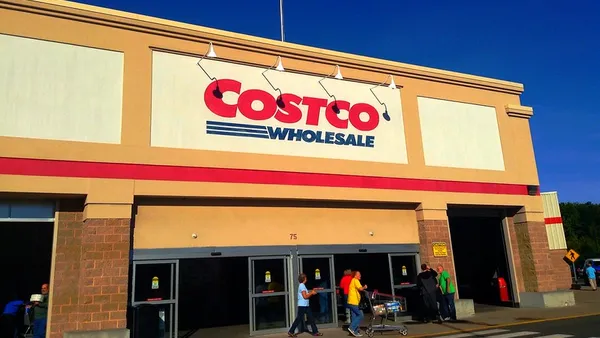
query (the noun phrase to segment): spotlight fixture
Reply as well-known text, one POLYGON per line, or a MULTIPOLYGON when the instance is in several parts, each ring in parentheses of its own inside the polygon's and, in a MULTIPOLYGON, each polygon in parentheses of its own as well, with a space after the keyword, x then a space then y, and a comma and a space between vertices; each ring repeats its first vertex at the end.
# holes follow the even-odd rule
POLYGON ((285 105, 282 99, 282 92, 279 88, 274 86, 268 78, 267 79, 266 73, 270 70, 274 69, 281 72, 284 72, 285 70, 283 66, 281 57, 279 55, 275 64, 262 72, 262 75, 269 84, 273 89, 274 90, 279 92, 279 96, 276 100, 277 105, 281 108, 284 108, 285 105))
POLYGON ((211 76, 201 65, 201 61, 206 58, 216 58, 217 56, 216 51, 215 53, 214 47, 212 42, 209 43, 209 48, 205 55, 201 57, 197 63, 197 64, 210 80, 217 80, 216 78, 211 76))
MULTIPOLYGON (((385 84, 386 84, 387 80, 386 78, 386 81, 385 81, 380 84, 379 84, 374 87, 370 88, 370 91, 380 104, 384 106, 384 113, 382 114, 383 118, 387 121, 388 121, 392 120, 388 112, 387 105, 378 98, 374 91, 374 89, 385 84)), ((394 79, 392 75, 389 75, 388 78, 391 78, 390 83, 387 88, 393 89, 397 89, 394 79)))
POLYGON ((332 109, 336 114, 340 114, 340 110, 337 105, 337 100, 335 96, 335 95, 330 94, 322 82, 323 81, 328 78, 332 77, 339 80, 343 80, 343 78, 339 65, 336 65, 336 67, 334 71, 329 75, 325 77, 318 81, 321 86, 327 94, 330 97, 334 99, 334 106, 333 104, 332 109))

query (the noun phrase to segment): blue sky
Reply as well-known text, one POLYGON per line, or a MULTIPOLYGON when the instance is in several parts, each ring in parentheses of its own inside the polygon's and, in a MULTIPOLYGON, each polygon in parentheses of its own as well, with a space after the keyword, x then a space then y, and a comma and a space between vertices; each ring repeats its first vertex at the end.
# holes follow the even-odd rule
MULTIPOLYGON (((558 191, 561 201, 589 201, 600 203, 600 109, 595 101, 600 95, 600 0, 561 1, 555 0, 512 0, 492 1, 470 0, 443 1, 353 0, 284 0, 286 41, 323 48, 519 82, 525 85, 522 104, 535 108, 531 126, 542 191, 558 191)), ((85 0, 80 2, 279 40, 279 0, 255 0, 205 1, 179 0, 165 1, 117 0, 85 0)))

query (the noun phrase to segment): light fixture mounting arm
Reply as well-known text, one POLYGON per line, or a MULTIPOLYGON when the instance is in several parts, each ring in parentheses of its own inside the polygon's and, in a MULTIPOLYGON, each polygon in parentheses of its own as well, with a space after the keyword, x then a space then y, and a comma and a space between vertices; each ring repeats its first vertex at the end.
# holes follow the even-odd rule
POLYGON ((275 87, 267 77, 266 74, 269 70, 273 69, 273 67, 271 67, 262 72, 262 75, 269 84, 273 89, 274 90, 279 92, 279 96, 281 97, 283 95, 282 92, 279 87, 275 87))
POLYGON ((217 80, 216 77, 211 76, 204 68, 201 64, 201 61, 205 59, 208 55, 210 52, 210 50, 209 50, 198 60, 197 65, 206 75, 209 79, 213 81, 217 80))

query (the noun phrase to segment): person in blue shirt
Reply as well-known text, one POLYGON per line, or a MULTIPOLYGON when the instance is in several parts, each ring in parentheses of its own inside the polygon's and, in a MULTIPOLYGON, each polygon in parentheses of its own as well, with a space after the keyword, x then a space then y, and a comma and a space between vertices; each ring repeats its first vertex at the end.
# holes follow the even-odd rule
POLYGON ((595 291, 597 290, 596 275, 596 271, 594 267, 593 268, 591 263, 588 263, 588 265, 585 271, 587 276, 589 280, 589 283, 593 290, 595 291))
POLYGON ((17 328, 18 322, 17 318, 19 313, 24 307, 25 303, 21 300, 20 301, 16 295, 12 295, 11 301, 7 303, 0 319, 0 337, 15 338, 17 337, 17 328))
POLYGON ((298 294, 298 306, 297 315, 293 323, 288 332, 288 337, 297 337, 295 332, 297 328, 304 319, 305 314, 306 315, 308 322, 311 326, 312 330, 312 336, 322 336, 323 334, 318 331, 312 312, 309 305, 309 298, 318 293, 314 290, 309 292, 305 284, 307 281, 307 277, 305 273, 301 273, 298 278, 299 283, 298 294))

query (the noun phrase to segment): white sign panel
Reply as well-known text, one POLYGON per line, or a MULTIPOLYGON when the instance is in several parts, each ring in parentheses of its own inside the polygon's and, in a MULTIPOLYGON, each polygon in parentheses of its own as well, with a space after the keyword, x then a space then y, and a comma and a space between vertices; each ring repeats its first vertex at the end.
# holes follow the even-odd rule
POLYGON ((202 60, 202 65, 215 80, 211 80, 197 65, 198 58, 153 51, 152 98, 152 124, 151 145, 157 147, 181 148, 323 158, 407 164, 407 159, 400 92, 384 85, 374 89, 380 101, 386 104, 390 122, 383 118, 385 108, 370 91, 373 85, 329 78, 321 82, 327 91, 319 84, 320 77, 271 70, 265 74, 275 88, 279 88, 281 93, 273 89, 261 73, 266 69, 208 59, 202 60))

